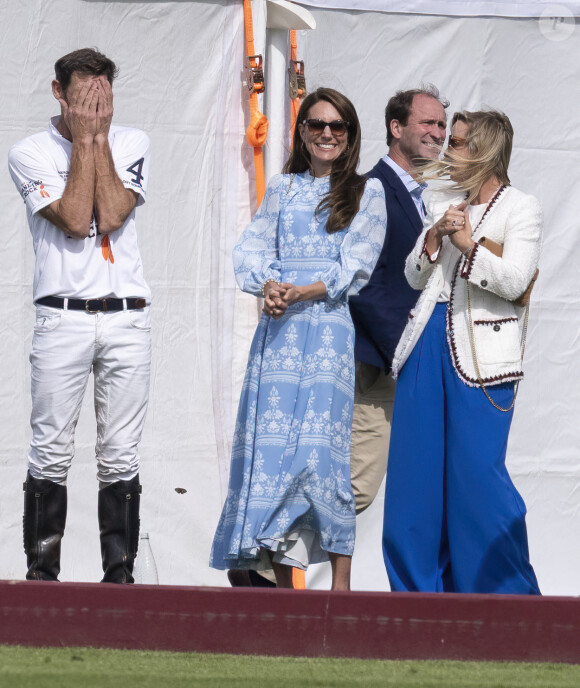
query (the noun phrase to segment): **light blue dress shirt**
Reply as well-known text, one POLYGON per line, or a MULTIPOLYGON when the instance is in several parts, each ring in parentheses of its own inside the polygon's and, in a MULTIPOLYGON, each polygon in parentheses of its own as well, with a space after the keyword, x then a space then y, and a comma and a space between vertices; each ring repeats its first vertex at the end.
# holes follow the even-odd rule
POLYGON ((425 207, 422 198, 422 193, 427 187, 426 183, 419 184, 409 173, 400 166, 387 154, 382 160, 395 172, 402 182, 409 193, 423 221, 425 217, 425 207))

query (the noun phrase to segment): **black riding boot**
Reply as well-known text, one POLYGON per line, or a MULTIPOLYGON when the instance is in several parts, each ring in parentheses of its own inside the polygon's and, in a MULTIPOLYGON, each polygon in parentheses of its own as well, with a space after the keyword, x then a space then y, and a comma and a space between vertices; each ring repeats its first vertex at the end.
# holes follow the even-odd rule
POLYGON ((141 487, 138 476, 129 481, 119 481, 99 490, 98 501, 98 516, 99 520, 102 560, 104 575, 102 582, 119 583, 133 583, 134 579, 132 574, 134 562, 137 553, 139 533, 139 511, 141 487))
POLYGON ((60 569, 61 540, 64 534, 67 509, 67 487, 45 479, 36 479, 28 473, 27 478, 23 485, 24 493, 24 509, 23 524, 24 550, 27 556, 28 571, 25 577, 29 580, 36 580, 57 581, 60 569))

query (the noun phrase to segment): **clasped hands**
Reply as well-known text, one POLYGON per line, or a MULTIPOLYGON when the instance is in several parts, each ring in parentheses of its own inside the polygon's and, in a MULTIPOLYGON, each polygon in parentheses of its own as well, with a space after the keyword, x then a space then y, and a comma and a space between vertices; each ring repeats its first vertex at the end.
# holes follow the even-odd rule
POLYGON ((64 121, 71 133, 73 141, 88 143, 103 141, 107 140, 113 114, 113 98, 112 87, 105 75, 94 78, 83 79, 69 85, 67 92, 67 100, 59 98, 64 121))
POLYGON ((300 288, 290 283, 279 283, 271 281, 267 283, 264 288, 264 303, 263 312, 274 319, 278 319, 283 316, 289 306, 300 300, 301 295, 300 288))
POLYGON ((430 254, 435 253, 439 248, 444 236, 449 236, 451 243, 463 253, 464 253, 473 247, 474 243, 472 236, 472 229, 467 209, 467 202, 463 202, 457 206, 451 205, 442 217, 434 224, 429 233, 427 249, 428 248, 430 254))

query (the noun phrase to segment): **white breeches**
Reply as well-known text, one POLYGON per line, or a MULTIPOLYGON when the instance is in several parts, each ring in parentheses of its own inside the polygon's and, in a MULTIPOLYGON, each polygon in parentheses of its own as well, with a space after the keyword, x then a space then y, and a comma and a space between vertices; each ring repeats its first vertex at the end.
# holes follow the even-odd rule
POLYGON ((74 434, 90 372, 94 371, 94 401, 97 425, 96 456, 99 482, 106 483, 132 479, 139 471, 138 447, 145 419, 149 393, 151 349, 149 309, 89 314, 82 311, 74 311, 38 306, 31 353, 32 437, 28 464, 32 477, 65 483, 74 453, 74 434))

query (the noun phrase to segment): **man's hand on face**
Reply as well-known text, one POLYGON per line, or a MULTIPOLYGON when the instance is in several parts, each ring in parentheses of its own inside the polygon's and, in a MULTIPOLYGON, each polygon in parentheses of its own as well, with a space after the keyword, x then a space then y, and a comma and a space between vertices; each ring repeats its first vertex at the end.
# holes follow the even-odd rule
POLYGON ((95 142, 102 138, 107 141, 113 114, 113 96, 111 84, 105 76, 101 76, 97 79, 98 87, 98 92, 96 118, 96 127, 95 142))
POLYGON ((67 101, 61 98, 58 99, 62 108, 63 118, 71 134, 73 141, 86 142, 93 142, 96 133, 98 93, 98 81, 90 79, 84 79, 67 88, 67 101))

